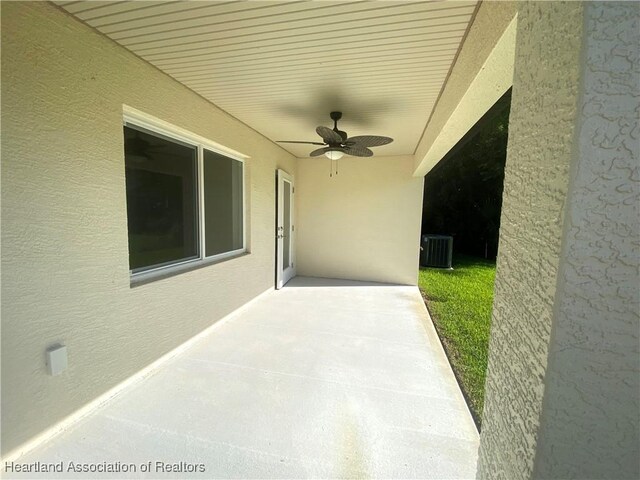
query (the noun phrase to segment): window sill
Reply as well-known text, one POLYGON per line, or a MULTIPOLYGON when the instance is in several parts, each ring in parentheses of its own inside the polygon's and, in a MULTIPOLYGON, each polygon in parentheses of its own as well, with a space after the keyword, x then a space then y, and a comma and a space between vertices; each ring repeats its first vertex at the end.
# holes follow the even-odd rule
POLYGON ((217 264, 249 255, 249 251, 244 251, 236 254, 220 258, 206 259, 198 259, 187 263, 152 271, 139 273, 131 276, 130 281, 130 287, 133 288, 157 281, 217 264))

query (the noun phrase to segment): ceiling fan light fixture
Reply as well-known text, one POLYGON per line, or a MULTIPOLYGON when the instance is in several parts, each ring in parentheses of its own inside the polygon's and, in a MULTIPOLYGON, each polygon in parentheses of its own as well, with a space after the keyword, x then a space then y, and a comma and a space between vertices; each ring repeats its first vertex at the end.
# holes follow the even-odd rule
POLYGON ((325 152, 324 155, 331 160, 338 160, 344 156, 344 152, 341 151, 336 149, 332 149, 325 152))

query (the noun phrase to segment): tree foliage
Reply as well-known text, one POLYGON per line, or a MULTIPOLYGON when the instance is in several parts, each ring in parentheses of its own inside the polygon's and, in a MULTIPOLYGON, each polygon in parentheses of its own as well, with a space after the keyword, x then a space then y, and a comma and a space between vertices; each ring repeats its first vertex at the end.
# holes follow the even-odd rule
POLYGON ((425 177, 422 228, 423 233, 452 235, 454 239, 454 251, 489 258, 495 258, 497 254, 507 142, 509 110, 507 106, 478 131, 476 135, 449 157, 444 159, 425 177))

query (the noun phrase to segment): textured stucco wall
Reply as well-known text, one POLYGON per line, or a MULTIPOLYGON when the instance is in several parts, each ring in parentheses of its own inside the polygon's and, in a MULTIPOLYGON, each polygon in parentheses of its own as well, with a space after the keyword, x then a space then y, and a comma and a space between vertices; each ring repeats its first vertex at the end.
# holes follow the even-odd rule
POLYGON ((572 166, 554 321, 545 384, 545 391, 534 474, 536 478, 593 479, 640 479, 640 276, 639 272, 640 238, 640 3, 589 2, 585 5, 584 60, 574 164, 572 166))
POLYGON ((638 237, 638 130, 638 4, 598 3, 523 2, 519 8, 514 80, 489 362, 478 472, 478 479, 531 479, 638 478, 638 414, 639 377, 638 358, 638 237))
POLYGON ((417 281, 423 186, 423 178, 412 178, 413 160, 411 156, 365 158, 345 157, 339 161, 339 174, 329 177, 329 159, 323 158, 299 159, 296 192, 298 220, 297 274, 311 276, 354 279, 415 285, 417 281))
POLYGON ((2 441, 3 455, 47 428, 274 284, 274 247, 275 169, 281 166, 295 175, 295 159, 277 146, 131 54, 46 2, 2 2, 2 441), (249 255, 132 289, 129 280, 122 123, 123 103, 250 156, 248 163, 251 254, 249 255), (44 349, 58 341, 68 345, 69 369, 58 377, 46 375, 44 349))
POLYGON ((577 113, 577 95, 579 87, 582 20, 582 3, 522 2, 519 7, 510 123, 491 332, 489 359, 478 469, 478 478, 514 480, 531 478, 537 442, 537 434, 544 390, 543 386, 554 307, 564 215, 577 113))
POLYGON ((415 152, 415 176, 424 176, 454 146, 512 85, 516 22, 514 18, 516 11, 516 2, 504 1, 483 1, 480 5, 447 81, 415 152))

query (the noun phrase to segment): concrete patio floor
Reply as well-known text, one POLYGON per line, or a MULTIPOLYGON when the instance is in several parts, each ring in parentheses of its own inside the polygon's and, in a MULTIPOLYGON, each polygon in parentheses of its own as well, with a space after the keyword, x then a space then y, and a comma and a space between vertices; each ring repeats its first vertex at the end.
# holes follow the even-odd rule
MULTIPOLYGON (((479 436, 416 287, 399 286, 296 277, 283 289, 265 294, 195 344, 44 445, 17 460, 21 463, 39 462, 90 463, 137 464, 137 472, 105 474, 77 473, 75 478, 433 478, 474 478, 479 436), (193 473, 156 471, 154 462, 203 464, 205 472, 193 473), (151 473, 141 473, 139 464, 153 462, 151 473)), ((7 474, 5 478, 52 478, 54 474, 7 474)), ((74 478, 73 474, 65 471, 59 478, 74 478)))

